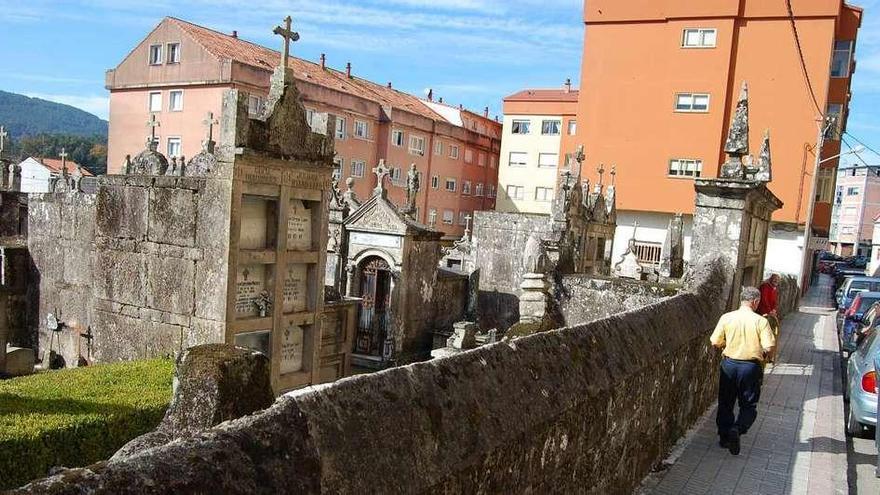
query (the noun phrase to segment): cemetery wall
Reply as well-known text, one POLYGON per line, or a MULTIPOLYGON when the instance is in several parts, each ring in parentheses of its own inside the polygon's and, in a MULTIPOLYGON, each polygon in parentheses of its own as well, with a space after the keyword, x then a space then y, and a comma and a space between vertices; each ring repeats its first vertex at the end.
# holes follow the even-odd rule
POLYGON ((96 356, 100 361, 139 359, 176 353, 185 348, 200 344, 225 341, 226 284, 228 265, 231 181, 190 177, 102 176, 97 194, 94 279, 94 325, 96 356))
POLYGON ((433 321, 434 329, 438 331, 452 332, 454 323, 466 319, 467 315, 468 281, 468 276, 441 268, 438 273, 438 278, 434 288, 434 298, 433 303, 435 314, 433 321))
POLYGON ((78 347, 82 344, 83 352, 87 353, 86 341, 80 342, 79 331, 88 329, 94 322, 92 287, 95 257, 93 247, 95 238, 96 196, 89 194, 64 194, 45 193, 30 195, 28 214, 28 247, 35 269, 35 289, 38 293, 38 314, 30 333, 38 340, 34 346, 38 356, 44 358, 49 349, 50 333, 47 329, 46 316, 51 313, 64 325, 55 336, 59 341, 53 343, 53 349, 61 355, 68 366, 75 366, 78 358, 78 347))
POLYGON ((695 274, 694 289, 630 312, 575 326, 481 347, 461 354, 347 379, 280 398, 272 407, 251 416, 223 424, 196 437, 151 449, 129 458, 68 472, 30 486, 23 493, 68 493, 96 490, 117 493, 217 492, 232 493, 629 493, 715 399, 718 354, 707 341, 725 302, 731 274, 717 261, 695 274))
POLYGON ((675 295, 681 290, 681 286, 648 283, 633 280, 574 274, 562 276, 555 287, 554 296, 568 326, 584 324, 591 321, 640 308, 675 295))
POLYGON ((474 226, 472 237, 476 259, 474 264, 481 269, 478 298, 478 321, 481 328, 505 330, 519 320, 519 286, 523 277, 522 256, 529 237, 532 233, 545 234, 550 233, 550 224, 549 217, 544 215, 480 211, 475 213, 474 226))
POLYGON ((428 358, 431 348, 432 332, 435 328, 435 311, 432 311, 437 297, 435 293, 438 280, 438 266, 440 259, 440 246, 438 241, 417 238, 405 252, 400 272, 406 274, 398 279, 406 282, 394 288, 395 295, 392 309, 396 321, 395 331, 400 333, 394 341, 401 343, 401 349, 395 349, 395 357, 398 363, 403 364, 428 358))

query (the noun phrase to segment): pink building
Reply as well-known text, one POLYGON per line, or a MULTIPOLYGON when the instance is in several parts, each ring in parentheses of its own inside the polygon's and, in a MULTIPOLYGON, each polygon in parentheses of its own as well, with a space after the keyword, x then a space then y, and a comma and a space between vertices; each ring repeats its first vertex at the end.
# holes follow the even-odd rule
MULTIPOLYGON (((421 190, 417 199, 417 219, 450 235, 461 236, 467 218, 474 210, 494 210, 502 125, 488 117, 488 111, 478 114, 428 98, 424 99, 393 89, 392 84, 377 84, 355 76, 350 63, 344 72, 327 67, 323 55, 319 64, 293 57, 289 61, 308 112, 330 112, 337 117, 336 149, 342 188, 348 177, 354 178, 354 190, 360 198, 368 198, 377 181, 371 171, 382 158, 392 170, 391 200, 400 205, 404 203, 406 175, 411 164, 415 164, 421 176, 421 190)), ((259 111, 268 92, 270 74, 279 63, 280 52, 240 39, 236 32, 225 34, 167 16, 115 69, 108 70, 105 84, 110 93, 110 124, 108 150, 108 173, 120 173, 126 155, 140 152, 149 133, 146 124, 152 113, 161 124, 156 130, 160 150, 169 156, 191 156, 197 153, 206 134, 204 122, 209 112, 219 119, 222 94, 233 87, 251 93, 251 112, 259 111)))
POLYGON ((837 174, 837 184, 831 221, 830 238, 830 246, 834 253, 843 256, 868 256, 871 250, 874 227, 874 220, 880 213, 880 167, 854 166, 840 169, 837 174))

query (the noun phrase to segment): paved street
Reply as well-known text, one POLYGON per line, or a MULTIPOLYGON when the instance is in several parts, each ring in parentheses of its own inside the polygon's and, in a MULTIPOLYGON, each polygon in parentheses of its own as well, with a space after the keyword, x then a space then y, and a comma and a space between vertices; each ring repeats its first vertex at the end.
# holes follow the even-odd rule
POLYGON ((758 418, 750 432, 742 438, 742 452, 738 457, 719 447, 714 423, 715 409, 708 411, 685 440, 680 443, 667 461, 672 466, 646 480, 642 493, 659 494, 713 494, 736 493, 761 494, 813 494, 880 493, 880 484, 873 474, 874 450, 869 440, 847 441, 844 432, 844 406, 833 310, 830 306, 831 294, 830 279, 823 276, 803 300, 801 310, 786 317, 781 329, 779 361, 765 376, 758 418), (849 457, 852 464, 848 466, 848 449, 854 451, 849 457))

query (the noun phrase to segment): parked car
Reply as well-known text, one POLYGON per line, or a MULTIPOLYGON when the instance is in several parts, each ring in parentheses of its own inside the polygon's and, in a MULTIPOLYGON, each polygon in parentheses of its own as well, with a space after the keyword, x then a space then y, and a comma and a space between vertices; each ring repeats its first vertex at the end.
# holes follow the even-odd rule
POLYGON ((868 426, 877 426, 877 404, 878 400, 877 391, 877 373, 874 368, 874 358, 880 350, 880 339, 875 327, 870 327, 856 349, 847 362, 847 380, 844 392, 846 397, 849 401, 849 407, 846 422, 846 434, 853 436, 863 436, 868 426))
POLYGON ((843 320, 839 327, 840 348, 843 355, 847 357, 856 350, 860 334, 880 323, 880 305, 876 304, 880 301, 880 292, 858 292, 843 316, 843 320))
POLYGON ((846 311, 857 293, 868 291, 880 291, 880 278, 863 276, 854 276, 845 280, 836 294, 836 298, 839 311, 842 312, 846 311))

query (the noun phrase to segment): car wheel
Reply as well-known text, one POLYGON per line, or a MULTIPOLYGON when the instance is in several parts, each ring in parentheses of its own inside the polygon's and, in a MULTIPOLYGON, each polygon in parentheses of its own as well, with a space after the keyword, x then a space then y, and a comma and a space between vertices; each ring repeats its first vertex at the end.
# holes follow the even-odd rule
POLYGON ((864 434, 865 426, 858 422, 854 415, 851 407, 850 407, 847 414, 846 429, 846 434, 853 437, 857 438, 861 438, 864 434))

